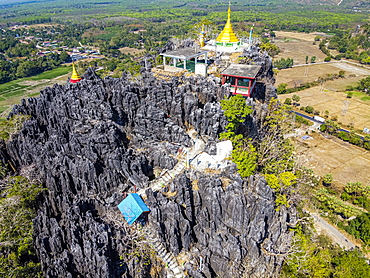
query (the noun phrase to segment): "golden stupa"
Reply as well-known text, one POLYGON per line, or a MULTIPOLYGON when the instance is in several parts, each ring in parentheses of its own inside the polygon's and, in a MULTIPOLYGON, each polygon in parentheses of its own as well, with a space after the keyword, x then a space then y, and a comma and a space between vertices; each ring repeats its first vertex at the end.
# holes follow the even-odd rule
POLYGON ((72 75, 70 79, 70 83, 76 83, 80 81, 81 79, 82 81, 82 79, 77 72, 75 66, 73 62, 72 64, 72 75))
POLYGON ((228 13, 228 18, 223 30, 219 35, 216 40, 216 43, 229 44, 230 42, 233 46, 233 43, 238 43, 239 41, 239 40, 233 30, 231 22, 231 13, 230 4, 229 2, 228 13))

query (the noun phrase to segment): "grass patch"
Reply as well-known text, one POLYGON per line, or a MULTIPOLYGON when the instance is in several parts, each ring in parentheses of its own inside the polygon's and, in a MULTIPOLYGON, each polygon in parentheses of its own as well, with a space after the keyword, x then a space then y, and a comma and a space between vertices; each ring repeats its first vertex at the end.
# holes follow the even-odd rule
POLYGON ((363 101, 368 101, 370 100, 370 96, 365 93, 361 91, 348 91, 350 92, 346 92, 346 94, 351 93, 352 97, 354 96, 358 98, 363 101))
POLYGON ((370 96, 365 96, 360 98, 362 99, 360 100, 365 101, 370 101, 370 96))
POLYGON ((29 81, 50 80, 63 75, 68 74, 71 70, 71 66, 63 66, 58 68, 42 73, 36 76, 26 78, 22 78, 5 83, 0 85, 0 101, 4 101, 9 98, 14 97, 22 96, 26 96, 27 91, 35 89, 44 84, 28 85, 21 85, 22 82, 29 81))
POLYGON ((0 95, 4 95, 7 91, 12 91, 20 89, 23 89, 29 87, 28 85, 21 85, 19 84, 21 79, 20 80, 16 80, 12 81, 2 84, 0 84, 0 95))
POLYGON ((0 85, 0 113, 3 113, 13 105, 19 103, 22 98, 39 96, 40 92, 36 92, 34 91, 40 89, 54 82, 52 80, 60 76, 62 76, 71 72, 71 66, 63 66, 58 68, 48 71, 32 77, 22 78, 5 83, 0 85), (35 82, 31 82, 40 80, 44 80, 46 81, 35 82), (21 84, 25 81, 25 85, 21 84), (30 83, 30 85, 26 84, 30 83))
POLYGON ((26 115, 18 115, 14 116, 10 119, 6 121, 1 121, 0 124, 0 138, 4 140, 7 140, 13 134, 17 133, 22 127, 24 122, 30 118, 30 116, 26 115))
POLYGON ((36 97, 40 95, 40 92, 35 92, 37 93, 30 94, 27 96, 32 97, 36 97))
POLYGON ((26 78, 27 80, 31 80, 35 81, 45 79, 52 79, 62 75, 64 75, 68 73, 72 70, 71 66, 63 66, 65 67, 61 67, 48 71, 44 72, 36 76, 26 78))
POLYGON ((358 91, 351 91, 352 95, 355 96, 360 97, 364 95, 366 95, 362 92, 358 91))
POLYGON ((352 92, 352 96, 356 96, 358 98, 363 101, 368 101, 370 100, 370 96, 365 93, 361 91, 350 91, 351 94, 352 92))
POLYGON ((19 90, 11 92, 4 94, 2 95, 6 98, 21 96, 23 96, 26 91, 27 90, 21 89, 23 90, 19 90))
MULTIPOLYGON (((0 106, 0 113, 2 113, 9 107, 2 106, 0 106)), ((2 118, 1 118, 1 120, 6 120, 2 118)))

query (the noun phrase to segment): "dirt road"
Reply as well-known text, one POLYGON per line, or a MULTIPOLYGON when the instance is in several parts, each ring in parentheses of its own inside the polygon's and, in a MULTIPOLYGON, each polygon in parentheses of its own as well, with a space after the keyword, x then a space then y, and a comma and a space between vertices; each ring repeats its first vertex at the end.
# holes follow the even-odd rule
POLYGON ((326 234, 333 239, 334 242, 338 244, 343 248, 346 250, 349 250, 355 248, 356 246, 338 230, 333 226, 326 221, 317 214, 312 212, 310 212, 312 219, 313 217, 315 227, 318 232, 322 232, 326 234))

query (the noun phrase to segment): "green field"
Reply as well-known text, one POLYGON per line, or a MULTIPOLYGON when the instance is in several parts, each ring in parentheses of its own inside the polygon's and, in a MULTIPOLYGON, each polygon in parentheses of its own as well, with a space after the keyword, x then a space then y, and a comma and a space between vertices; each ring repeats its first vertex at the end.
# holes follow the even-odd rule
MULTIPOLYGON (((6 117, 12 106, 16 104, 20 103, 21 99, 28 97, 35 97, 39 95, 39 91, 48 86, 51 86, 58 81, 55 79, 71 72, 71 66, 64 66, 40 74, 35 76, 14 80, 0 85, 0 113, 2 117, 6 117)), ((59 83, 63 83, 62 79, 59 83)), ((64 79, 67 80, 67 77, 64 79)))
POLYGON ((362 100, 363 101, 370 101, 370 96, 363 92, 359 91, 352 91, 352 96, 355 97, 356 97, 362 100))
POLYGON ((52 79, 68 73, 71 72, 72 68, 69 66, 65 67, 61 67, 48 71, 47 71, 35 76, 27 78, 24 79, 26 80, 37 80, 48 79, 52 79))

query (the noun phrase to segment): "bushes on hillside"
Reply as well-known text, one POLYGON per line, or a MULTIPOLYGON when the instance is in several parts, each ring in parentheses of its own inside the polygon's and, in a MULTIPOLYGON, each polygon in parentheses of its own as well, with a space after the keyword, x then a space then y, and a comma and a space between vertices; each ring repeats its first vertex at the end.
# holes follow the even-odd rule
POLYGON ((366 245, 370 245, 370 215, 369 213, 365 213, 361 215, 350 221, 349 220, 348 226, 344 226, 344 229, 355 237, 361 239, 366 245))
POLYGON ((288 59, 282 58, 280 60, 274 61, 274 66, 278 69, 280 70, 281 69, 291 68, 293 66, 294 62, 292 58, 286 58, 288 59))

